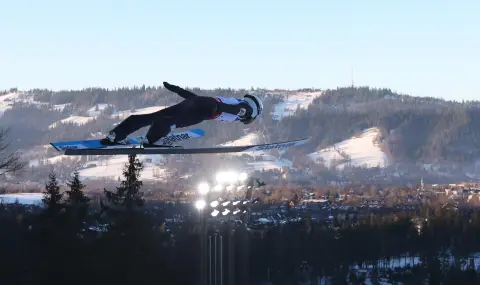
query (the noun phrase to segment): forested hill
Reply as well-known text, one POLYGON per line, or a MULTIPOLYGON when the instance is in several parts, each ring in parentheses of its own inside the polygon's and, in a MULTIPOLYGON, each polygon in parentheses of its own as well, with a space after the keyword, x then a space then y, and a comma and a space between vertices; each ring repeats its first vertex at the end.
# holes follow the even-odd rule
MULTIPOLYGON (((387 89, 353 88, 340 88, 336 90, 328 90, 321 96, 315 99, 307 110, 298 110, 294 117, 285 118, 282 122, 285 137, 293 138, 310 134, 314 139, 315 143, 319 148, 324 147, 353 135, 364 129, 377 126, 382 132, 382 140, 387 144, 396 162, 405 161, 440 162, 444 160, 460 162, 474 161, 480 158, 480 102, 476 101, 460 102, 455 102, 432 98, 416 97, 396 94, 387 89)), ((280 134, 275 134, 277 139, 280 134)))
MULTIPOLYGON (((278 120, 271 114, 275 112, 275 107, 290 96, 294 96, 295 92, 291 91, 273 90, 254 90, 265 99, 266 113, 261 122, 253 123, 246 131, 243 124, 228 124, 220 122, 204 122, 198 126, 206 131, 207 137, 191 144, 204 145, 218 144, 236 139, 244 135, 244 131, 250 132, 261 131, 268 142, 309 136, 313 138, 311 143, 301 150, 305 153, 311 152, 348 138, 367 128, 378 127, 383 135, 378 140, 385 143, 396 162, 402 161, 431 163, 444 161, 473 162, 480 158, 480 102, 453 102, 434 98, 416 97, 397 94, 387 89, 358 88, 348 87, 334 90, 326 90, 306 108, 297 108, 295 114, 278 120)), ((58 140, 80 139, 91 138, 93 134, 106 132, 121 119, 120 113, 148 107, 173 105, 183 99, 161 87, 150 87, 143 86, 110 90, 100 88, 55 92, 47 90, 32 90, 25 92, 9 91, 0 96, 0 127, 11 127, 10 136, 16 147, 25 148, 58 140), (64 123, 58 122, 65 119, 64 123)), ((192 89, 199 95, 213 96, 242 97, 248 90, 219 89, 209 90, 192 89)), ((304 89, 296 92, 312 92, 317 90, 304 89)))

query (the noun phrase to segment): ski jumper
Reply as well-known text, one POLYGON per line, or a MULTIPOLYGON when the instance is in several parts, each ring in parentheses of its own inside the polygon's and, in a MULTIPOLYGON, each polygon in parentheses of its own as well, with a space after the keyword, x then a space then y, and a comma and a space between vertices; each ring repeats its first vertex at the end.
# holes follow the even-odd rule
POLYGON ((164 84, 167 89, 186 99, 177 104, 149 114, 131 115, 114 128, 110 133, 114 138, 115 142, 123 140, 130 134, 142 128, 150 125, 146 135, 148 143, 154 143, 169 134, 173 128, 183 128, 198 124, 206 120, 215 120, 231 122, 238 121, 248 124, 254 110, 245 100, 234 98, 215 97, 199 96, 178 86, 172 85, 165 82, 164 84))

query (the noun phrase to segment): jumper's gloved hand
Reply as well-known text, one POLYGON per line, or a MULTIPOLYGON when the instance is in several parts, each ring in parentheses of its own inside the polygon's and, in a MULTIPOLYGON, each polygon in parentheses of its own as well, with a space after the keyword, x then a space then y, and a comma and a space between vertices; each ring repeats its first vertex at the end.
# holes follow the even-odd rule
POLYGON ((197 95, 178 86, 170 84, 167 82, 163 82, 164 87, 168 90, 172 92, 176 93, 180 96, 186 99, 197 96, 197 95))
POLYGON ((182 91, 183 89, 181 87, 174 85, 170 84, 167 82, 163 82, 164 87, 170 91, 176 93, 178 93, 182 91))

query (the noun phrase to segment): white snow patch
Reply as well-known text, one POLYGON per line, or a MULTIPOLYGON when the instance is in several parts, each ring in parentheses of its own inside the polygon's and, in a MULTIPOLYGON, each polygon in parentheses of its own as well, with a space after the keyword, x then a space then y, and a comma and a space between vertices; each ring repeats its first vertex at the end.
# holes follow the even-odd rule
POLYGON ((258 134, 254 133, 250 133, 238 139, 231 141, 225 142, 227 143, 220 144, 220 146, 243 146, 247 145, 258 144, 260 140, 260 138, 258 134))
POLYGON ((280 170, 284 167, 286 167, 291 168, 293 164, 292 161, 285 159, 277 159, 273 161, 264 161, 266 160, 261 161, 247 162, 248 168, 250 170, 262 171, 262 170, 266 171, 275 169, 280 170))
POLYGON ((337 169, 342 169, 347 165, 359 167, 365 166, 368 167, 378 167, 376 166, 384 167, 388 166, 389 162, 387 155, 380 149, 376 140, 380 134, 379 128, 371 128, 363 131, 361 137, 353 137, 336 144, 332 146, 310 154, 308 155, 312 160, 316 161, 320 158, 324 160, 326 165, 330 166, 334 159, 342 161, 337 167, 337 169))
POLYGON ((114 105, 110 104, 104 103, 99 103, 92 107, 88 110, 87 111, 88 116, 95 117, 100 115, 107 107, 112 106, 114 105))
MULTIPOLYGON (((122 179, 123 175, 123 171, 128 161, 128 157, 120 157, 114 156, 114 157, 102 160, 95 160, 86 162, 85 168, 79 169, 79 178, 83 180, 110 179, 122 179)), ((146 180, 154 180, 163 179, 168 176, 168 170, 158 165, 165 157, 156 155, 156 156, 139 155, 138 159, 143 162, 143 169, 141 172, 141 179, 146 180)))
POLYGON ((272 113, 273 119, 278 120, 284 117, 294 115, 298 107, 302 109, 306 109, 312 102, 316 98, 323 95, 323 91, 317 91, 313 92, 300 92, 288 93, 284 95, 284 102, 276 104, 274 107, 274 112, 272 113))
POLYGON ((63 119, 54 123, 49 126, 49 129, 55 128, 57 125, 57 124, 61 123, 65 124, 68 123, 72 123, 79 126, 82 125, 83 125, 93 120, 94 119, 93 117, 79 116, 70 116, 70 117, 63 119))
POLYGON ((44 160, 46 162, 50 164, 54 164, 66 161, 80 160, 80 157, 67 156, 63 155, 59 155, 57 156, 51 157, 44 160))
MULTIPOLYGON (((246 161, 247 166, 246 169, 249 170, 256 170, 260 171, 264 170, 266 171, 276 169, 281 169, 285 166, 291 168, 293 164, 290 160, 284 159, 279 159, 275 156, 264 151, 254 152, 247 154, 254 157, 258 160, 252 161, 246 161), (259 161, 259 157, 261 157, 259 161)), ((260 135, 254 133, 250 133, 236 140, 230 141, 219 145, 222 146, 243 146, 247 145, 260 144, 261 140, 260 135)), ((240 156, 246 153, 228 153, 231 155, 235 155, 240 156)))
POLYGON ((38 205, 42 204, 43 193, 14 193, 12 194, 0 194, 0 203, 9 204, 14 203, 18 200, 19 203, 21 204, 38 205))
POLYGON ((18 101, 18 97, 22 94, 21 93, 15 92, 13 93, 9 93, 5 95, 0 95, 0 116, 2 116, 5 111, 11 108, 14 102, 18 101))
POLYGON ((29 161, 28 165, 30 166, 28 167, 37 167, 41 165, 39 164, 50 164, 50 165, 69 162, 78 161, 82 158, 80 157, 60 155, 59 155, 51 157, 47 158, 36 158, 35 158, 29 161))
MULTIPOLYGON (((12 108, 13 104, 17 102, 21 102, 30 104, 38 106, 47 106, 50 104, 47 102, 34 101, 34 94, 26 94, 22 92, 15 92, 4 95, 0 95, 0 117, 8 109, 12 108)), ((52 110, 61 111, 67 106, 71 103, 67 103, 65 104, 58 104, 52 106, 52 110)))
POLYGON ((67 104, 63 104, 53 105, 53 108, 54 110, 62 112, 67 106, 71 105, 71 103, 65 103, 67 104))
POLYGON ((38 167, 40 164, 40 160, 38 159, 32 159, 34 160, 30 160, 28 163, 28 167, 38 167))
MULTIPOLYGON (((261 139, 259 134, 255 133, 250 133, 248 134, 243 136, 238 139, 226 142, 218 145, 219 146, 243 146, 250 145, 259 144, 261 143, 261 139)), ((253 156, 262 156, 267 154, 263 151, 256 151, 258 152, 254 152, 248 153, 248 155, 253 156)), ((228 153, 228 155, 233 155, 240 156, 246 153, 228 153)))

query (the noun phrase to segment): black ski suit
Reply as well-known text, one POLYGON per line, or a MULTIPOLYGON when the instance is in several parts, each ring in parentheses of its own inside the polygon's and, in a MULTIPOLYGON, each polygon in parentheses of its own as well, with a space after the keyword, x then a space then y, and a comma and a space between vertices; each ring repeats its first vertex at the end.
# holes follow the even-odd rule
POLYGON ((132 115, 123 121, 112 130, 115 135, 115 142, 123 140, 130 134, 146 126, 151 125, 146 135, 149 143, 154 143, 167 135, 171 132, 172 127, 178 128, 182 128, 198 124, 204 121, 214 119, 219 113, 227 113, 237 115, 242 114, 239 118, 240 121, 246 124, 250 123, 250 117, 252 113, 252 108, 248 104, 243 102, 235 105, 225 104, 213 97, 199 96, 178 86, 169 84, 168 82, 163 82, 165 88, 177 94, 186 100, 177 104, 150 114, 132 115))

